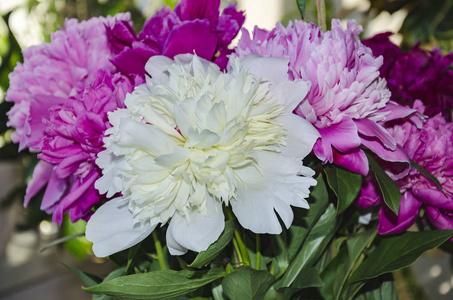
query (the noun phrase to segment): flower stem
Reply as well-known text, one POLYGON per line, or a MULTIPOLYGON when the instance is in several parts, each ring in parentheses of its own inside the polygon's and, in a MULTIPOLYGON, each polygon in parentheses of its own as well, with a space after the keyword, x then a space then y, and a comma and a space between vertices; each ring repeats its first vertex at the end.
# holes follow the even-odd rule
POLYGON ((259 270, 260 268, 260 261, 261 257, 260 248, 260 235, 258 234, 256 234, 256 266, 256 270, 259 270))
MULTIPOLYGON (((251 266, 251 264, 247 249, 241 237, 241 235, 238 229, 238 227, 235 227, 234 231, 233 244, 239 260, 239 264, 244 264, 250 266, 251 266)), ((225 207, 225 212, 228 218, 228 219, 236 221, 236 219, 229 207, 225 207)))
POLYGON ((324 33, 327 29, 326 20, 326 13, 325 0, 317 0, 317 12, 318 26, 320 26, 323 32, 324 30, 324 33))
POLYGON ((154 243, 156 250, 157 257, 159 264, 161 270, 166 270, 167 268, 164 257, 162 248, 161 243, 157 235, 156 231, 155 229, 152 233, 152 238, 153 236, 154 243))

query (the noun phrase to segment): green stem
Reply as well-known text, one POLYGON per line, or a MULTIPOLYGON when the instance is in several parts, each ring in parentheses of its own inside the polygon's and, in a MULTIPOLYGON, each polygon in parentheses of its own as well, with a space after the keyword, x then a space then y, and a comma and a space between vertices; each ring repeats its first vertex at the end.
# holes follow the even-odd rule
POLYGON ((152 238, 153 236, 154 243, 156 250, 157 257, 159 264, 161 270, 166 270, 167 268, 165 260, 163 253, 162 246, 155 229, 152 233, 152 238))
POLYGON ((260 235, 258 234, 256 234, 256 270, 259 270, 260 268, 260 261, 261 257, 260 248, 260 235))
POLYGON ((326 20, 326 13, 325 0, 317 0, 317 12, 318 26, 320 26, 323 32, 324 30, 324 33, 327 29, 326 20))
MULTIPOLYGON (((245 264, 249 266, 251 266, 251 264, 247 249, 241 237, 241 235, 238 229, 238 227, 235 227, 234 231, 233 244, 236 252, 238 256, 239 262, 241 264, 245 264)), ((225 211, 228 218, 228 219, 236 221, 236 219, 229 207, 225 207, 225 211)))

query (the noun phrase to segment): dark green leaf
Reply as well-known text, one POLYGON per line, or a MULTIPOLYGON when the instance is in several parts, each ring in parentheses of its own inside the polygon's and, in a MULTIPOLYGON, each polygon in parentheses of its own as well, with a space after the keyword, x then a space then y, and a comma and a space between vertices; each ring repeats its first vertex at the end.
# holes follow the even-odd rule
POLYGON ((376 234, 376 229, 374 228, 367 231, 360 232, 346 241, 346 247, 343 247, 322 272, 321 277, 326 286, 321 290, 321 294, 327 299, 339 299, 341 295, 344 286, 354 266, 360 255, 376 234), (341 273, 341 277, 337 275, 341 273))
POLYGON ((374 250, 361 264, 351 276, 348 283, 351 283, 371 278, 374 278, 386 273, 394 271, 408 266, 414 262, 426 251, 437 247, 453 236, 453 230, 434 230, 436 231, 418 232, 406 232, 399 235, 383 237, 380 243, 374 250))
POLYGON ((362 175, 355 173, 334 165, 329 165, 324 167, 325 174, 326 174, 328 183, 330 187, 334 192, 337 197, 338 201, 337 208, 338 213, 341 213, 349 207, 353 203, 357 196, 360 191, 362 183, 362 175))
POLYGON ((322 176, 320 174, 317 179, 317 184, 311 192, 308 201, 310 204, 310 209, 294 209, 295 215, 294 221, 289 230, 292 237, 290 241, 288 251, 289 259, 293 259, 295 255, 299 252, 300 247, 310 231, 328 207, 328 195, 326 186, 322 176))
POLYGON ((225 229, 216 242, 209 246, 207 250, 199 253, 194 260, 189 266, 195 268, 201 268, 212 261, 228 244, 231 240, 233 236, 234 232, 234 220, 229 220, 225 222, 225 229))
POLYGON ((231 299, 244 300, 248 300, 257 299, 255 300, 263 299, 266 293, 276 278, 268 272, 263 270, 256 270, 249 267, 242 267, 227 275, 223 280, 222 285, 224 294, 231 299))
POLYGON ((92 274, 86 273, 78 269, 62 263, 64 266, 73 272, 86 284, 90 287, 99 284, 102 280, 98 277, 92 274))
POLYGON ((304 20, 305 11, 306 1, 307 0, 295 0, 297 1, 297 5, 301 16, 301 19, 304 20))
POLYGON ((438 189, 444 193, 443 189, 440 183, 436 177, 435 177, 430 173, 423 167, 414 161, 412 160, 410 160, 411 168, 415 169, 421 174, 434 183, 438 189))
POLYGON ((132 274, 133 269, 133 265, 134 259, 141 245, 141 242, 140 242, 129 249, 127 266, 126 267, 126 274, 132 274))
POLYGON ((84 288, 86 292, 98 294, 105 294, 120 299, 173 299, 191 292, 224 276, 225 272, 221 269, 212 269, 207 272, 184 270, 180 271, 166 270, 147 273, 130 275, 119 277, 92 287, 84 288))
POLYGON ((322 255, 324 249, 327 245, 335 232, 336 223, 335 220, 336 215, 334 206, 331 204, 324 213, 309 233, 303 244, 301 249, 293 261, 292 261, 282 279, 275 284, 277 288, 289 287, 299 275, 304 268, 309 267, 322 255))
POLYGON ((377 278, 370 280, 361 290, 358 295, 353 299, 360 300, 399 300, 397 290, 395 284, 391 275, 388 276, 381 276, 377 278))
POLYGON ((401 198, 401 194, 398 186, 388 175, 377 163, 372 157, 371 155, 367 154, 368 159, 370 167, 374 173, 378 183, 384 199, 384 201, 389 208, 398 216, 398 212, 401 198))

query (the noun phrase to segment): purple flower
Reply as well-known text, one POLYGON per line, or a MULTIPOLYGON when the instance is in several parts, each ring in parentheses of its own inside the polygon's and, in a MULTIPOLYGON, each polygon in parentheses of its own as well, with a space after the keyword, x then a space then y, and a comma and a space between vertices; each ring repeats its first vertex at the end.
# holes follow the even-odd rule
POLYGON ((233 4, 228 5, 219 17, 219 0, 183 0, 176 6, 174 11, 167 7, 158 10, 155 15, 146 21, 142 30, 137 37, 128 22, 120 22, 107 31, 112 49, 118 54, 111 60, 124 75, 131 75, 134 79, 136 75, 142 76, 146 73, 144 66, 150 57, 157 55, 162 55, 172 58, 176 55, 186 53, 192 54, 195 52, 198 56, 216 63, 221 69, 225 69, 228 61, 227 56, 233 51, 228 49, 228 45, 237 34, 245 19, 242 12, 238 12, 233 4))
POLYGON ((384 60, 384 64, 380 69, 381 76, 387 79, 389 89, 392 93, 392 100, 396 101, 404 105, 412 105, 416 99, 421 99, 426 107, 426 115, 433 116, 441 111, 447 120, 451 121, 451 110, 453 107, 453 70, 450 68, 453 63, 453 52, 443 57, 440 49, 436 48, 430 51, 420 49, 419 44, 415 45, 409 52, 403 52, 389 40, 390 32, 377 35, 370 39, 363 41, 365 45, 371 48, 375 56, 383 56, 384 60))
MULTIPOLYGON (((312 123, 319 131, 321 135, 313 150, 314 154, 325 163, 334 163, 352 171, 365 175, 369 172, 367 158, 360 146, 365 146, 387 161, 408 163, 407 156, 396 145, 395 139, 378 123, 385 120, 392 112, 387 106, 389 101, 390 93, 386 86, 386 81, 379 77, 379 69, 382 65, 382 58, 374 58, 370 49, 362 44, 358 35, 361 31, 361 27, 356 25, 354 21, 349 21, 346 31, 342 28, 339 20, 332 20, 332 31, 324 32, 317 26, 300 21, 289 24, 286 28, 280 24, 270 32, 255 27, 252 40, 245 29, 236 51, 237 55, 241 57, 254 53, 265 56, 290 58, 288 73, 292 79, 301 79, 312 84, 309 93, 300 103, 294 112, 312 123)), ((391 117, 396 118, 414 113, 391 102, 390 105, 397 110, 399 114, 391 117)))
POLYGON ((41 152, 38 156, 41 160, 35 168, 32 179, 27 188, 24 205, 28 204, 32 197, 47 185, 40 208, 53 215, 53 220, 61 224, 63 216, 67 211, 72 221, 76 221, 82 218, 86 220, 92 213, 91 208, 105 198, 94 187, 94 183, 102 174, 94 162, 97 154, 103 149, 102 139, 105 131, 110 125, 107 120, 107 112, 123 106, 124 96, 134 88, 130 79, 118 74, 109 60, 113 54, 107 41, 106 28, 114 27, 115 22, 128 22, 129 14, 121 14, 114 17, 95 18, 79 23, 75 20, 67 20, 64 28, 52 34, 51 43, 31 47, 24 51, 24 63, 18 65, 10 76, 10 86, 5 99, 16 103, 8 114, 9 118, 8 125, 17 128, 12 138, 14 142, 19 142, 21 150, 28 147, 35 152, 41 152))
MULTIPOLYGON (((411 159, 423 167, 439 180, 445 195, 436 187, 434 183, 415 169, 411 169, 409 174, 397 180, 402 196, 398 217, 389 208, 383 205, 379 212, 379 221, 378 232, 382 234, 397 233, 405 230, 415 223, 423 204, 428 219, 434 226, 440 229, 453 229, 453 123, 449 123, 439 114, 428 119, 421 129, 411 119, 404 122, 391 123, 386 125, 387 129, 404 149, 411 159)), ((366 182, 358 201, 359 206, 365 207, 383 204, 383 201, 375 182, 366 182)), ((423 113, 425 109, 421 101, 416 100, 413 107, 423 113)))

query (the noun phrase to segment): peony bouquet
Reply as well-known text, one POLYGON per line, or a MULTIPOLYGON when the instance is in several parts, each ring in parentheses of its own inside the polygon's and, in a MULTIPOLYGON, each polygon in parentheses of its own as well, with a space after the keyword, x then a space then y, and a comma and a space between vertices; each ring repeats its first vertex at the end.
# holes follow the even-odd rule
POLYGON ((136 35, 129 12, 82 21, 70 19, 51 38, 51 42, 23 50, 24 60, 12 71, 6 99, 14 104, 8 114, 10 126, 16 129, 11 138, 23 149, 36 153, 39 160, 26 191, 25 206, 31 201, 41 201, 41 208, 60 226, 66 213, 72 222, 87 220, 85 234, 96 257, 108 257, 119 266, 103 278, 76 270, 94 299, 307 299, 389 299, 397 293, 390 273, 411 264, 426 251, 438 247, 453 237, 453 125, 450 113, 453 106, 453 89, 443 84, 452 78, 453 55, 443 56, 438 48, 428 52, 417 46, 404 53, 383 34, 363 41, 358 37, 363 28, 351 19, 345 28, 334 18, 328 32, 314 24, 294 19, 286 27, 279 23, 270 31, 256 27, 251 33, 242 28, 246 15, 231 4, 220 10, 220 0, 181 0, 173 10, 164 6, 145 22, 140 32, 136 35), (234 48, 231 41, 242 31, 238 44, 234 48), (36 196, 44 189, 42 199, 36 196))

